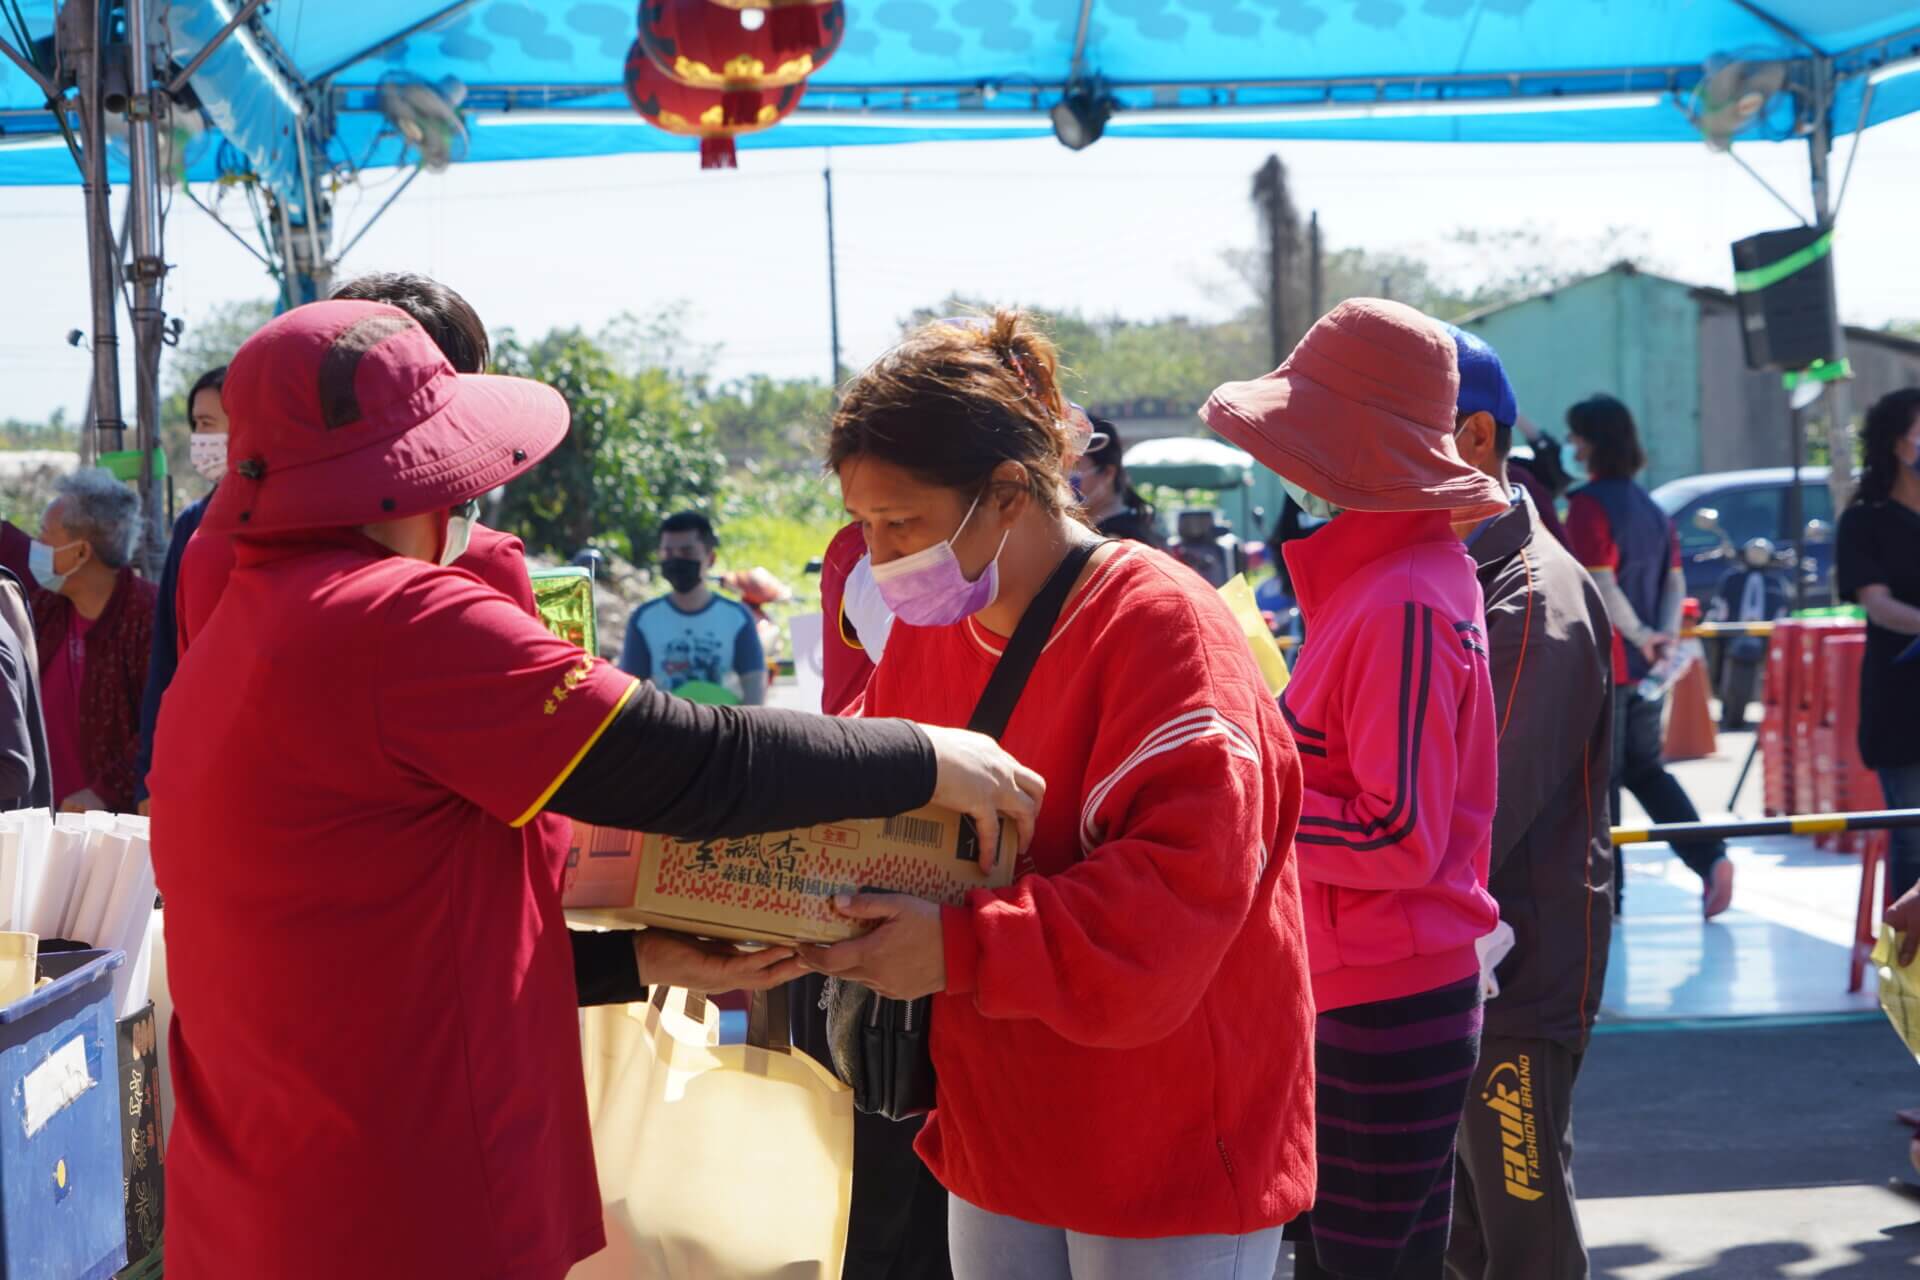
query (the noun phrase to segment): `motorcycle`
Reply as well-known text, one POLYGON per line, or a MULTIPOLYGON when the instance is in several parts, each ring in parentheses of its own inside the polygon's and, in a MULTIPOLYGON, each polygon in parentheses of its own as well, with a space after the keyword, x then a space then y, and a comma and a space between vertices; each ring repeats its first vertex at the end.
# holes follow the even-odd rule
MULTIPOLYGON (((1713 622, 1762 622, 1780 619, 1788 615, 1792 589, 1789 575, 1793 553, 1777 551, 1772 542, 1762 536, 1748 540, 1740 551, 1740 563, 1726 574, 1716 590, 1706 618, 1713 622)), ((1733 636, 1719 647, 1717 685, 1722 702, 1721 729, 1727 731, 1745 729, 1747 707, 1757 693, 1766 658, 1769 640, 1762 635, 1733 636)))

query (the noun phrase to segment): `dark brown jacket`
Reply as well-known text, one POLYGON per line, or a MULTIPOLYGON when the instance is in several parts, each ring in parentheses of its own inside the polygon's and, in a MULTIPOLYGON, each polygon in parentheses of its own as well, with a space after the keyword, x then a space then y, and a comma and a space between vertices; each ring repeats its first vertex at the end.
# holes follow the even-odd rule
POLYGON ((1482 528, 1469 544, 1485 599, 1498 737, 1498 799, 1493 828, 1489 887, 1517 942, 1496 972, 1502 993, 1486 1006, 1486 1033, 1491 1036, 1553 1040, 1583 1051, 1601 996, 1612 926, 1609 785, 1612 725, 1610 626, 1602 598, 1588 575, 1557 540, 1543 533, 1531 502, 1523 501, 1482 528))

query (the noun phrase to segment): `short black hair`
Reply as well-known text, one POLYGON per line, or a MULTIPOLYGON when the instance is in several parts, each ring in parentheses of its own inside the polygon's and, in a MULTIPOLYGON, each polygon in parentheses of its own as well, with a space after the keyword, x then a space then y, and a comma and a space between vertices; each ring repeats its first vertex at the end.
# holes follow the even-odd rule
POLYGON ((1587 441, 1591 449, 1585 468, 1594 479, 1630 479, 1647 466, 1647 456, 1641 444, 1633 417, 1624 403, 1610 395, 1598 393, 1568 408, 1566 422, 1570 433, 1587 441))
MULTIPOLYGON (((1497 457, 1503 459, 1510 455, 1513 439, 1513 424, 1502 424, 1495 418, 1494 444, 1497 457)), ((1456 436, 1474 412, 1484 411, 1467 411, 1457 409, 1455 432, 1456 436)))
POLYGON ((697 534, 709 551, 716 550, 719 541, 711 522, 706 515, 698 511, 686 510, 670 515, 660 525, 660 534, 691 532, 697 534))
POLYGON ((486 329, 471 304, 454 290, 426 276, 405 272, 384 272, 361 276, 339 287, 332 296, 335 300, 354 300, 382 303, 399 308, 413 318, 429 335, 458 374, 484 373, 492 354, 486 329))
POLYGON ((193 400, 203 391, 212 390, 218 394, 223 388, 228 366, 222 365, 203 373, 192 386, 187 398, 187 412, 191 416, 193 400))

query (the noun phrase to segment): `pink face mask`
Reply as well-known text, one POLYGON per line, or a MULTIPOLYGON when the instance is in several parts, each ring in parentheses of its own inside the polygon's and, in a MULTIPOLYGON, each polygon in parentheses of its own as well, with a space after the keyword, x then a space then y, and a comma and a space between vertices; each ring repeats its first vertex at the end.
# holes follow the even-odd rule
POLYGON ((883 601, 898 619, 911 625, 929 627, 951 625, 988 607, 998 595, 998 558, 1006 543, 1005 535, 994 557, 978 578, 968 581, 951 544, 964 529, 978 505, 978 497, 951 538, 911 555, 872 565, 872 575, 883 601))

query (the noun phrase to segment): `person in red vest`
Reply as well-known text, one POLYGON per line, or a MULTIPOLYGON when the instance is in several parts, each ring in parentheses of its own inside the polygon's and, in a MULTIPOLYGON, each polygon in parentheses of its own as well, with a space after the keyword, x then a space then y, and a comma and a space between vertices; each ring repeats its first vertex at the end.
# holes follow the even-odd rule
MULTIPOLYGON (((235 539, 236 562, 217 609, 188 649, 160 712, 151 785, 153 865, 166 899, 176 1114, 167 1157, 168 1269, 184 1276, 273 1276, 283 1280, 454 1274, 556 1280, 605 1244, 579 1052, 574 968, 559 900, 560 867, 527 828, 541 814, 694 838, 900 813, 933 801, 967 814, 981 832, 983 860, 1019 853, 996 840, 1003 814, 1030 840, 1043 783, 982 736, 907 723, 706 707, 671 697, 562 640, 499 592, 458 569, 473 502, 539 464, 569 428, 565 399, 535 381, 458 374, 423 329, 398 307, 328 300, 270 320, 234 357, 224 395, 234 423, 230 468, 200 531, 235 539)), ((631 980, 701 989, 771 985, 798 975, 791 952, 739 953, 655 929, 621 937, 631 980)))
MULTIPOLYGON (((1606 603, 1613 628, 1615 723, 1613 750, 1613 819, 1621 821, 1620 791, 1630 791, 1655 823, 1698 823, 1699 813, 1682 785, 1665 767, 1663 710, 1668 695, 1644 696, 1640 683, 1678 641, 1686 598, 1678 535, 1669 517, 1634 478, 1648 463, 1632 414, 1624 403, 1609 395, 1597 394, 1568 408, 1566 419, 1575 457, 1588 471, 1591 481, 1570 493, 1566 525, 1571 550, 1593 578, 1606 603)), ((1724 841, 1711 839, 1675 842, 1671 849, 1702 880, 1702 916, 1713 919, 1731 908, 1735 871, 1724 841)), ((1614 883, 1616 910, 1624 909, 1624 865, 1617 848, 1614 883)))

